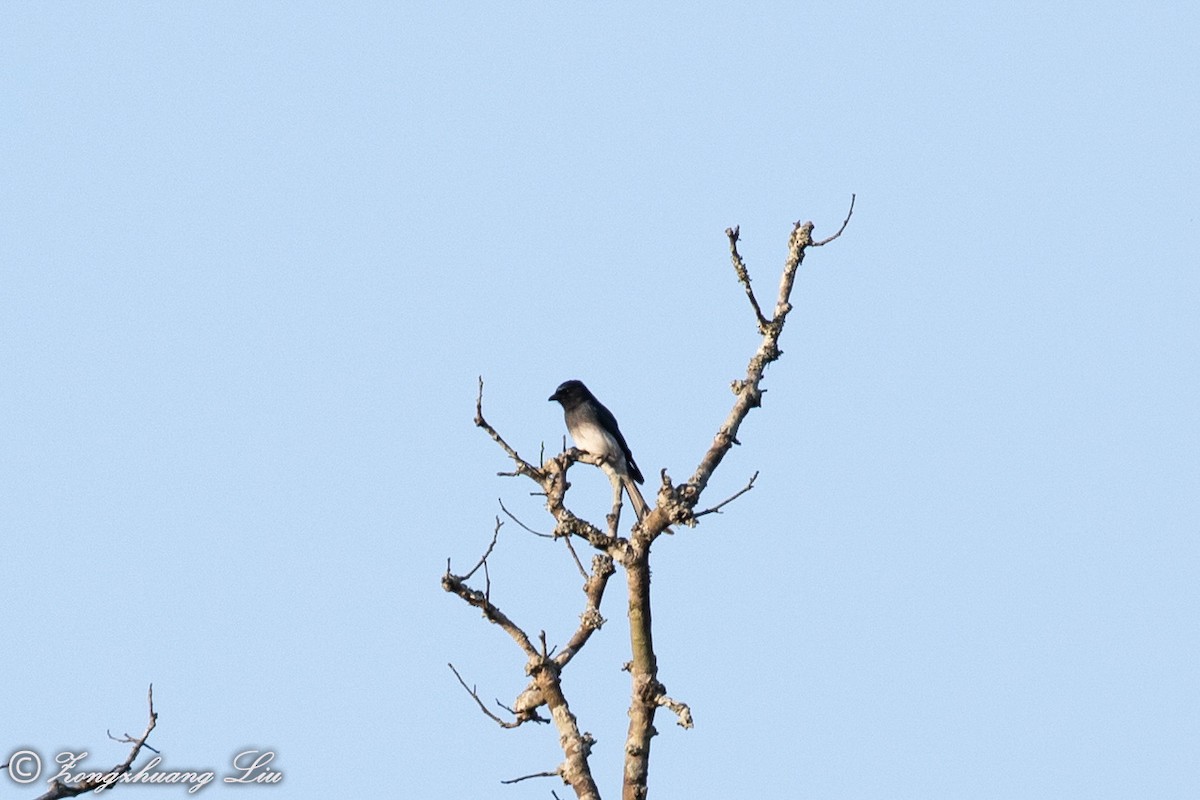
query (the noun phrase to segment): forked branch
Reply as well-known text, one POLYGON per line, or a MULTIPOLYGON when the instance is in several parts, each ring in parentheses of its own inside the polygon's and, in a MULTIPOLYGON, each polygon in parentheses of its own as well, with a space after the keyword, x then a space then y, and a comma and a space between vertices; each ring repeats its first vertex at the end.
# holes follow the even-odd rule
POLYGON ((37 800, 58 800, 62 798, 74 797, 87 792, 101 792, 118 784, 122 776, 129 772, 143 748, 153 750, 146 742, 157 723, 157 713, 154 709, 153 696, 153 684, 148 689, 149 720, 147 726, 141 735, 135 738, 127 734, 122 737, 114 737, 109 733, 110 738, 123 743, 129 743, 133 745, 125 761, 97 777, 91 777, 73 784, 67 784, 57 779, 52 782, 49 790, 37 798, 37 800))
POLYGON ((518 727, 525 722, 529 721, 547 723, 550 721, 536 714, 536 707, 520 712, 504 706, 497 699, 496 704, 513 714, 517 718, 512 721, 502 719, 488 708, 480 698, 475 687, 468 687, 458 671, 451 662, 449 667, 462 686, 475 701, 482 712, 503 728, 509 729, 518 727))
MULTIPOLYGON (((845 229, 853 212, 854 198, 853 194, 850 209, 839 230, 832 236, 817 243, 812 240, 813 222, 796 222, 789 240, 788 254, 781 276, 773 317, 769 320, 763 319, 757 301, 751 300, 760 322, 761 342, 748 364, 745 377, 732 383, 735 401, 724 423, 718 431, 713 442, 686 486, 680 487, 684 501, 694 507, 713 473, 731 447, 737 443, 738 430, 751 409, 761 405, 763 391, 760 386, 766 367, 783 355, 778 343, 788 316, 792 309, 790 299, 797 273, 810 246, 824 245, 838 238, 845 229)), ((748 271, 737 250, 737 228, 729 230, 731 255, 735 272, 744 286, 749 287, 748 271)))
MULTIPOLYGON (((733 381, 734 405, 688 483, 674 488, 664 470, 657 505, 632 536, 632 554, 624 563, 629 583, 632 697, 629 711, 630 723, 625 748, 623 800, 642 800, 646 798, 651 740, 656 733, 653 723, 657 708, 664 705, 676 712, 680 724, 688 728, 692 722, 690 708, 669 698, 659 679, 651 626, 649 551, 656 536, 672 521, 694 526, 698 515, 693 512, 711 477, 731 447, 738 443, 737 432, 751 409, 761 405, 763 391, 760 386, 766 367, 782 355, 778 342, 791 309, 790 297, 807 248, 814 245, 812 222, 797 222, 792 231, 772 318, 766 319, 751 287, 749 272, 738 250, 739 227, 727 229, 733 267, 753 309, 762 340, 747 367, 745 378, 733 381)), ((712 513, 753 487, 753 478, 743 490, 704 513, 712 513)), ((845 228, 853 209, 853 197, 850 211, 838 232, 822 243, 836 239, 845 228)))

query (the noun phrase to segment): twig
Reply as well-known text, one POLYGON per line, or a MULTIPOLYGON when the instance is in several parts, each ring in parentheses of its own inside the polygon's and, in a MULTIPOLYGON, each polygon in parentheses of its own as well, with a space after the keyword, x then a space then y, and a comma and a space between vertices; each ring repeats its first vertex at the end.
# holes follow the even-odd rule
POLYGON ((748 484, 736 493, 725 500, 710 508, 694 514, 696 518, 712 513, 720 513, 720 509, 732 502, 752 489, 755 481, 759 474, 757 470, 749 480, 748 484))
POLYGON ((526 525, 504 506, 502 499, 498 499, 499 504, 503 512, 520 527, 533 535, 544 538, 555 538, 553 534, 547 534, 536 531, 526 525))
POLYGON ((522 528, 533 535, 544 538, 560 538, 564 541, 582 576, 586 579, 587 573, 577 555, 571 543, 569 534, 560 537, 553 534, 545 534, 532 529, 526 525, 504 506, 503 501, 499 499, 500 506, 506 515, 522 528))
MULTIPOLYGON (((119 737, 112 735, 111 730, 106 730, 106 733, 111 740, 121 743, 137 743, 137 740, 126 733, 119 737)), ((141 745, 146 749, 157 754, 161 754, 161 752, 148 744, 144 743, 141 745)))
POLYGON ((510 729, 518 727, 524 721, 519 719, 511 722, 502 719, 493 712, 490 711, 482 701, 474 687, 468 687, 458 671, 451 662, 448 665, 462 686, 475 701, 482 712, 488 717, 494 721, 503 728, 510 729))
POLYGON ((521 458, 518 453, 514 450, 484 418, 482 412, 482 406, 483 380, 481 375, 478 380, 478 390, 475 416, 474 421, 475 425, 485 430, 493 440, 497 442, 507 454, 517 465, 516 471, 512 473, 498 473, 502 475, 526 475, 540 482, 542 478, 540 471, 521 458))
POLYGON ((571 537, 565 536, 563 540, 575 563, 581 575, 586 580, 588 576, 571 542, 571 537))
POLYGON ((838 231, 833 235, 823 240, 811 243, 815 247, 823 246, 840 237, 847 226, 853 213, 856 195, 852 193, 850 207, 847 215, 838 231))
POLYGON ((478 562, 466 575, 462 576, 462 580, 469 580, 481 566, 486 568, 486 563, 488 558, 492 553, 497 542, 498 536, 502 523, 497 516, 493 537, 488 547, 483 555, 478 562))
POLYGON ((725 232, 729 240, 732 263, 739 281, 743 286, 754 311, 760 333, 766 333, 768 322, 762 312, 751 286, 751 280, 747 268, 738 251, 737 246, 740 235, 740 225, 732 228, 727 228, 725 232))
POLYGON ((549 725, 550 720, 540 716, 537 712, 538 708, 546 704, 545 695, 536 681, 532 681, 521 693, 516 699, 512 708, 497 700, 497 704, 513 715, 519 722, 530 721, 549 725))
POLYGON ((561 767, 553 771, 548 771, 531 774, 508 780, 502 780, 501 783, 506 785, 513 784, 532 778, 547 777, 562 777, 561 767))

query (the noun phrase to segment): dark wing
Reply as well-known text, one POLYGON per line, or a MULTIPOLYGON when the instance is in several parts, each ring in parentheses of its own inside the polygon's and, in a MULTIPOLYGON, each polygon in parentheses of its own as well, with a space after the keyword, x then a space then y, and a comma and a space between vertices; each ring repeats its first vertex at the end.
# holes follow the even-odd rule
POLYGON ((618 424, 613 414, 601 403, 593 398, 596 408, 598 421, 602 428, 611 433, 620 446, 626 461, 630 477, 640 484, 644 482, 643 476, 635 462, 629 447, 619 428, 618 424))

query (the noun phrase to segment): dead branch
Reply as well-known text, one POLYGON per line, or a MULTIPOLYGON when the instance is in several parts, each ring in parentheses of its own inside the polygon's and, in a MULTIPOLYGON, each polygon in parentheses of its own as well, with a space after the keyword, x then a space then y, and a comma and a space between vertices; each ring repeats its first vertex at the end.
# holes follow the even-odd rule
POLYGON ((151 749, 145 742, 157 724, 157 713, 154 709, 153 698, 153 687, 151 683, 148 690, 149 721, 147 727, 140 736, 135 739, 126 734, 124 738, 115 738, 109 733, 110 738, 133 745, 126 760, 104 773, 102 779, 88 779, 72 785, 68 785, 59 780, 53 781, 49 790, 37 798, 37 800, 57 800, 61 798, 74 797, 90 791, 99 792, 116 784, 121 776, 129 772, 143 747, 151 749))
POLYGON ((499 473, 503 475, 525 475, 540 482, 541 478, 539 470, 531 465, 523 459, 518 454, 483 417, 482 406, 483 380, 481 375, 478 380, 478 390, 474 422, 476 426, 485 430, 489 435, 508 455, 516 464, 516 473, 499 473))
POLYGON ((518 727, 526 721, 532 721, 544 723, 550 722, 534 713, 530 714, 522 714, 506 707, 497 700, 496 704, 518 717, 513 721, 504 720, 488 709, 479 696, 476 689, 468 686, 452 663, 447 664, 462 686, 475 701, 482 712, 503 728, 510 729, 518 727))
POLYGON ((720 509, 729 504, 752 489, 755 481, 759 474, 757 470, 749 480, 746 486, 745 486, 733 495, 714 506, 694 514, 696 518, 712 513, 721 513, 720 509))
POLYGON ((587 574, 571 542, 571 537, 563 537, 564 543, 580 573, 586 580, 587 574))
POLYGON ((580 731, 575 715, 571 711, 562 690, 557 665, 545 664, 533 676, 540 686, 558 731, 565 759, 560 768, 563 780, 570 785, 580 800, 600 800, 600 795, 589 765, 589 760, 595 739, 590 733, 580 731))
POLYGON ((554 537, 578 536, 588 541, 593 548, 610 554, 616 561, 621 562, 628 543, 625 539, 602 531, 595 525, 576 516, 566 505, 566 493, 571 486, 566 479, 567 470, 578 461, 599 465, 602 461, 594 456, 572 448, 546 460, 540 469, 543 476, 541 483, 547 499, 546 508, 556 521, 554 537))
POLYGON ((750 286, 749 272, 736 247, 740 234, 738 227, 727 229, 733 268, 753 307, 762 341, 748 363, 745 378, 732 383, 736 401, 689 482, 675 488, 664 470, 656 507, 634 530, 624 564, 628 582, 631 653, 629 668, 632 685, 628 733, 625 745, 623 800, 645 800, 647 786, 651 740, 656 733, 653 723, 656 710, 662 704, 675 710, 685 728, 691 723, 690 709, 666 697, 658 678, 657 663, 652 641, 649 552, 654 539, 672 521, 694 526, 696 518, 694 510, 711 477, 737 439, 738 430, 751 409, 761 406, 763 390, 759 387, 767 366, 783 355, 778 342, 791 309, 790 296, 807 248, 813 245, 811 222, 796 222, 789 240, 789 250, 781 277, 772 318, 766 319, 750 286))
POLYGON ((552 771, 548 771, 530 774, 507 780, 502 780, 501 783, 507 785, 518 783, 527 779, 543 777, 562 777, 561 768, 552 771))
POLYGON ((466 575, 462 576, 464 581, 470 579, 480 567, 486 568, 487 560, 495 548, 498 538, 498 534, 502 524, 497 517, 492 539, 488 547, 483 555, 477 563, 466 575))
MULTIPOLYGON (((482 380, 476 406, 476 425, 486 430, 516 464, 516 474, 524 475, 539 484, 547 499, 547 507, 557 522, 552 536, 567 538, 580 535, 601 552, 593 562, 593 574, 586 579, 584 589, 587 602, 580 625, 564 650, 556 654, 547 641, 544 631, 539 634, 540 652, 525 632, 497 608, 486 592, 482 593, 466 585, 465 578, 451 573, 449 562, 442 580, 443 588, 483 611, 485 618, 503 628, 527 656, 526 671, 532 682, 518 698, 512 712, 518 722, 502 721, 488 710, 488 715, 506 727, 537 716, 536 709, 545 705, 557 729, 565 760, 556 773, 575 790, 577 797, 600 799, 588 762, 594 739, 587 732, 581 732, 561 688, 561 670, 590 638, 591 633, 603 624, 599 607, 608 578, 615 571, 609 551, 620 553, 626 545, 623 539, 605 533, 573 514, 564 504, 567 489, 566 472, 575 461, 595 460, 591 455, 577 451, 566 451, 545 461, 540 470, 524 462, 482 416, 482 380)), ((494 548, 490 546, 471 573, 482 567, 488 577, 487 559, 494 548)), ((583 571, 574 549, 569 548, 577 565, 583 571)), ((468 689, 479 706, 483 705, 473 690, 468 689)))
POLYGON ((835 240, 840 237, 846 228, 849 222, 853 212, 855 203, 856 195, 852 193, 850 205, 848 212, 839 229, 835 234, 825 239, 812 243, 813 248, 823 246, 835 240))
POLYGON ((587 602, 585 609, 580 616, 580 625, 562 650, 555 659, 560 668, 565 666, 584 646, 595 630, 599 630, 605 621, 600 612, 600 606, 608 580, 615 571, 612 558, 605 554, 595 554, 592 563, 592 572, 583 586, 587 602))
POLYGON ((459 576, 451 573, 449 559, 447 565, 447 569, 442 579, 443 590, 457 595, 471 605, 482 610, 483 616, 491 622, 500 626, 522 649, 530 658, 537 658, 537 653, 525 632, 490 601, 490 577, 487 570, 487 559, 495 545, 501 523, 497 517, 497 523, 492 542, 485 554, 471 571, 471 575, 482 566, 485 571, 487 591, 483 592, 473 589, 465 583, 467 576, 459 576))
POLYGON ((661 707, 666 707, 678 716, 677 724, 686 729, 691 729, 694 725, 690 707, 686 704, 675 700, 664 694, 660 694, 657 700, 657 704, 661 707))
POLYGON ((755 315, 760 333, 766 334, 768 323, 762 312, 751 286, 751 280, 747 269, 737 249, 737 243, 740 237, 740 225, 726 229, 725 233, 730 242, 731 258, 736 276, 744 288, 755 315))
MULTIPOLYGON (((725 422, 718 431, 712 444, 686 486, 680 488, 683 499, 694 507, 712 475, 728 451, 737 441, 737 432, 750 410, 761 405, 763 391, 759 388, 766 367, 783 355, 778 345, 788 315, 792 309, 790 298, 797 272, 803 261, 806 249, 813 244, 812 237, 813 224, 809 222, 795 224, 789 242, 789 254, 782 273, 773 317, 765 322, 760 345, 748 364, 745 378, 734 382, 733 387, 736 399, 725 422)), ((736 237, 731 242, 731 251, 736 254, 736 237)), ((744 264, 735 264, 735 272, 745 269, 744 264)))
POLYGON ((531 682, 516 699, 512 708, 496 701, 502 707, 519 718, 526 719, 541 723, 549 723, 550 721, 536 714, 536 710, 545 704, 545 699, 540 689, 535 682, 531 682))
POLYGON ((481 609, 485 618, 498 625, 530 656, 536 656, 537 654, 524 631, 495 606, 484 594, 465 585, 460 577, 447 573, 443 576, 442 583, 444 589, 459 596, 471 605, 481 609))
MULTIPOLYGON (((119 737, 113 735, 110 730, 106 730, 107 737, 115 742, 124 743, 136 744, 138 739, 131 736, 130 734, 126 733, 119 737)), ((161 752, 147 743, 142 742, 142 747, 156 754, 161 754, 161 752)))
POLYGON ((555 538, 553 534, 548 534, 542 533, 533 529, 524 523, 505 507, 502 499, 498 501, 501 508, 504 513, 520 527, 526 531, 536 536, 543 538, 555 538))

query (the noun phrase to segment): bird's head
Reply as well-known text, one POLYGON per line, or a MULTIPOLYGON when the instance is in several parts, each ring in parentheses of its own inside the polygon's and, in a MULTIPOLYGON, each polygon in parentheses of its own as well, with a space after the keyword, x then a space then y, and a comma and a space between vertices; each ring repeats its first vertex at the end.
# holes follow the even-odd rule
POLYGON ((548 401, 557 401, 565 407, 571 406, 581 401, 589 396, 590 392, 582 382, 578 380, 568 380, 560 385, 556 390, 548 399, 548 401))

